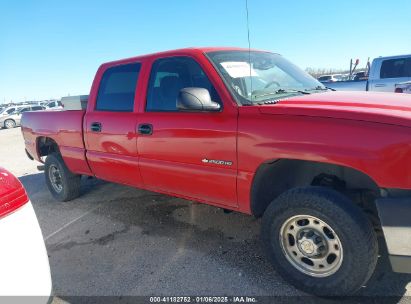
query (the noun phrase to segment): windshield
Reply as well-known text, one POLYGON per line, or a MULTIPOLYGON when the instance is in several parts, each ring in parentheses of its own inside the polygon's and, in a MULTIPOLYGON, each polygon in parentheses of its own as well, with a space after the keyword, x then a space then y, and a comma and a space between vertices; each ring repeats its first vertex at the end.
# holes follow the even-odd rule
POLYGON ((207 53, 207 56, 217 68, 230 89, 242 104, 250 104, 250 102, 259 102, 286 97, 292 95, 305 94, 326 89, 322 84, 296 66, 285 59, 281 55, 266 52, 250 51, 219 51, 207 53))

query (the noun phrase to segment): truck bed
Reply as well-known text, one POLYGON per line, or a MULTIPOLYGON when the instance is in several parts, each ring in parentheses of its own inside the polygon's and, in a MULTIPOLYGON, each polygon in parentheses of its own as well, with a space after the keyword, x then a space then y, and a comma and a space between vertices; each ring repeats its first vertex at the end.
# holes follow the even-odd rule
POLYGON ((356 81, 352 80, 353 81, 340 81, 332 83, 324 83, 325 86, 334 89, 338 91, 366 91, 366 89, 367 81, 365 80, 356 81))
POLYGON ((71 171, 86 174, 91 174, 85 156, 85 149, 83 139, 83 118, 86 111, 78 110, 73 111, 49 111, 27 112, 23 113, 21 125, 23 137, 25 142, 27 153, 33 158, 43 163, 42 155, 39 150, 39 142, 46 137, 56 142, 61 154, 64 159, 66 164, 71 171))

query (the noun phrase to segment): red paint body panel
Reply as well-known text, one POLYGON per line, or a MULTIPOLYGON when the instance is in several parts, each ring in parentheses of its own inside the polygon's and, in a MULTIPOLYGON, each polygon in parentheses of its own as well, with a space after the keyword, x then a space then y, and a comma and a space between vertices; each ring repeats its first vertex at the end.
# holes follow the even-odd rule
POLYGON ((411 127, 411 99, 408 95, 376 92, 339 92, 329 92, 325 94, 317 94, 307 95, 285 99, 278 104, 261 107, 261 113, 268 114, 302 115, 306 116, 338 118, 398 125, 407 127, 411 127))
POLYGON ((47 136, 55 140, 59 146, 64 160, 72 171, 80 174, 95 175, 103 179, 174 195, 240 211, 250 213, 250 194, 254 176, 260 165, 266 162, 281 159, 297 159, 341 165, 366 173, 379 187, 390 188, 411 189, 411 99, 408 95, 382 93, 336 92, 320 93, 289 98, 272 105, 239 106, 232 97, 221 78, 206 57, 203 52, 223 50, 233 50, 233 48, 204 48, 200 49, 184 49, 136 57, 103 64, 98 70, 91 89, 88 106, 84 119, 81 111, 46 112, 27 113, 23 115, 23 133, 29 153, 39 160, 36 143, 38 136, 47 136), (171 56, 190 56, 199 63, 223 100, 223 110, 216 113, 145 112, 146 92, 152 63, 156 59, 171 56), (99 83, 105 70, 115 65, 138 62, 142 64, 135 97, 134 113, 98 112, 94 110, 99 83), (138 135, 135 129, 141 123, 153 124, 152 136, 138 135), (202 162, 206 158, 233 162, 231 167, 202 162), (89 131, 91 122, 102 122, 102 132, 98 134, 89 131))

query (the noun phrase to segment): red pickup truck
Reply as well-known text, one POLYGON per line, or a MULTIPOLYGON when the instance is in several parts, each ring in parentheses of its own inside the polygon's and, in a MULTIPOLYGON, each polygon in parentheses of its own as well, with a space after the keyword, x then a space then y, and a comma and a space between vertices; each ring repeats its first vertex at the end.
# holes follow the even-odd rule
POLYGON ((232 48, 190 48, 141 56, 103 64, 98 68, 85 110, 23 113, 22 128, 28 157, 45 163, 46 182, 51 193, 59 201, 72 200, 80 194, 80 177, 84 175, 206 203, 219 207, 262 217, 262 240, 269 259, 282 276, 301 290, 318 295, 337 295, 352 294, 367 282, 374 270, 378 258, 377 232, 382 230, 393 271, 411 273, 411 98, 404 94, 331 91, 278 54, 263 51, 232 48))

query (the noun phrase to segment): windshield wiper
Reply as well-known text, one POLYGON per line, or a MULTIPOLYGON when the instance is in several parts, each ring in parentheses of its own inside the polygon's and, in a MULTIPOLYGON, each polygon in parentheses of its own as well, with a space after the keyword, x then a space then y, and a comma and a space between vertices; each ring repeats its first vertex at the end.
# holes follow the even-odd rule
POLYGON ((310 92, 301 90, 291 89, 278 89, 278 90, 261 94, 257 95, 254 96, 254 98, 264 97, 267 96, 281 94, 294 93, 307 94, 311 94, 310 92))
POLYGON ((312 94, 310 93, 305 90, 305 91, 293 89, 277 89, 279 90, 275 91, 276 94, 289 93, 295 93, 308 94, 312 94))

